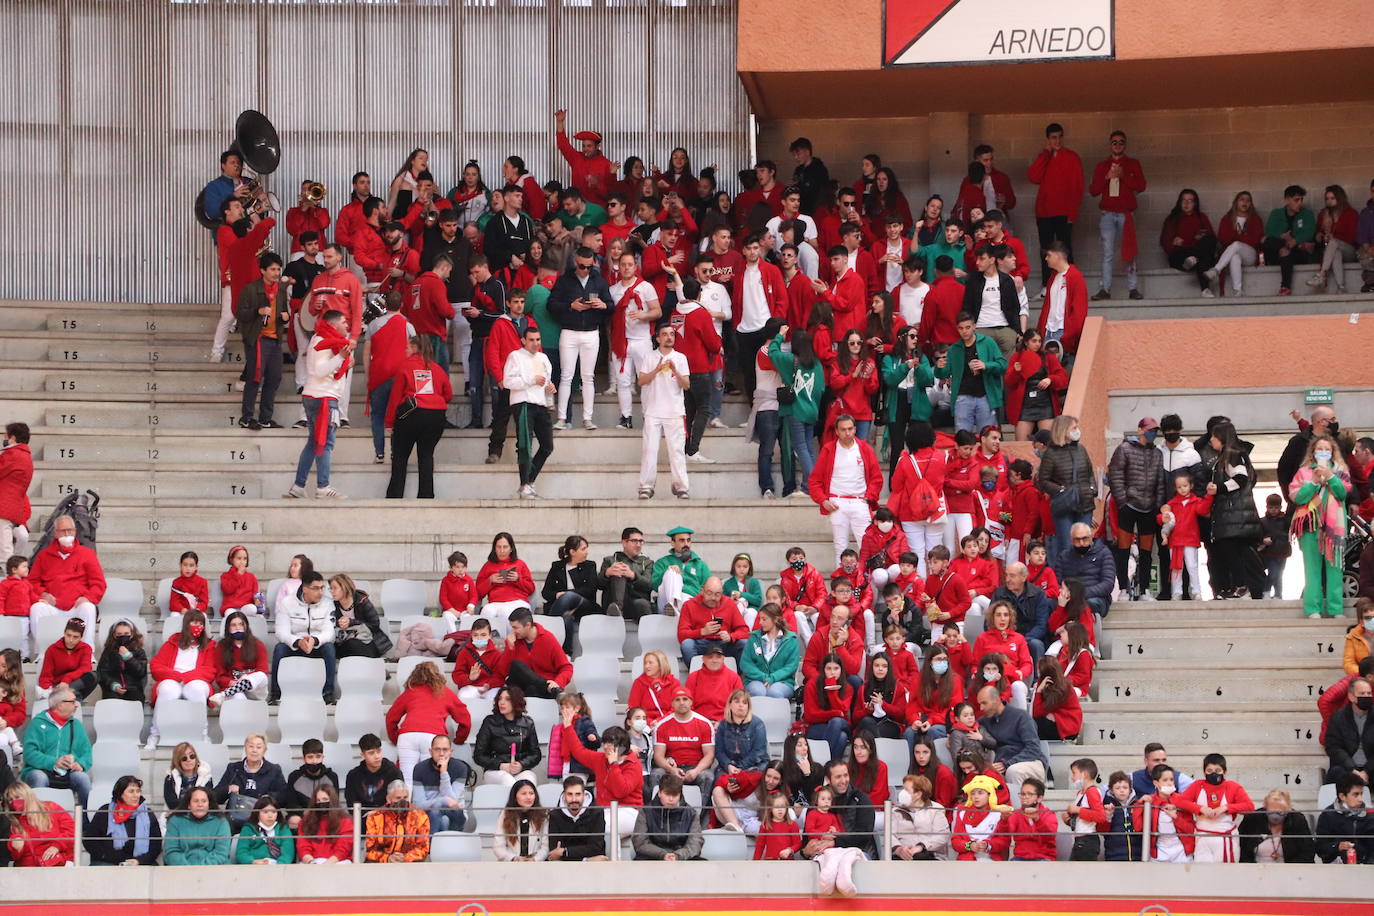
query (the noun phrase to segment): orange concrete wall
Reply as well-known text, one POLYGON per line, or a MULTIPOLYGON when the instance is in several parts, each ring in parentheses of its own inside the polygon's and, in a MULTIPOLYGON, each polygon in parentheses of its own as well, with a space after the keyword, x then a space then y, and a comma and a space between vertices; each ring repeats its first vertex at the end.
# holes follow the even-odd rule
MULTIPOLYGON (((1193 0, 1116 0, 1116 54, 1118 60, 1145 60, 1374 46, 1374 20, 1367 0, 1328 0, 1316 5, 1299 4, 1291 0, 1230 0, 1204 4, 1193 0)), ((738 69, 742 72, 813 70, 854 71, 878 69, 881 61, 882 0, 828 0, 824 3, 802 3, 797 0, 739 0, 738 69)))
POLYGON ((1113 321, 1088 317, 1063 412, 1080 417, 1095 464, 1105 463, 1109 392, 1124 389, 1234 389, 1265 386, 1324 387, 1338 384, 1369 387, 1374 395, 1374 318, 1367 314, 1353 326, 1346 316, 1333 315, 1167 320, 1113 321))

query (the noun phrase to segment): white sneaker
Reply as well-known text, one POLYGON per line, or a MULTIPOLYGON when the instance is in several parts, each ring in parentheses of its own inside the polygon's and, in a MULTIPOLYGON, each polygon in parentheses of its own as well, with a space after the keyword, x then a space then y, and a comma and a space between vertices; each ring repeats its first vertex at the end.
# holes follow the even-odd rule
POLYGON ((1153 602, 1157 600, 1155 596, 1151 590, 1147 589, 1136 598, 1137 601, 1146 602, 1153 602))
POLYGON ((554 424, 552 428, 555 430, 567 430, 571 428, 571 424, 566 421, 561 420, 554 424))
POLYGON ((1215 298, 1215 296, 1211 289, 1203 289, 1201 292, 1201 297, 1209 299, 1215 298))
POLYGON ((1183 270, 1191 270, 1195 268, 1197 264, 1197 258, 1193 256, 1188 256, 1182 264, 1183 270))
POLYGON ((650 488, 640 488, 638 492, 638 498, 646 500, 654 498, 654 490, 650 488))
POLYGON ((224 355, 223 351, 212 351, 209 358, 209 362, 212 364, 217 364, 223 362, 224 355))
POLYGON ((225 696, 223 692, 217 692, 209 697, 208 701, 211 706, 220 707, 223 703, 225 699, 225 696))
POLYGON ((750 424, 748 420, 739 424, 737 428, 744 429, 748 429, 750 424))
POLYGON ((768 489, 763 491, 761 495, 763 499, 768 500, 776 499, 776 494, 772 489, 768 489))
POLYGON ((598 429, 597 425, 589 419, 584 419, 582 423, 583 429, 589 431, 598 429))
POLYGON ((234 382, 234 390, 237 392, 243 392, 245 389, 246 383, 241 380, 234 382))
POLYGON ((673 495, 680 499, 690 499, 689 491, 685 490, 680 490, 676 488, 673 488, 673 495))
POLYGON ((709 428, 718 429, 724 429, 729 427, 727 425, 717 417, 713 417, 707 424, 709 428))
POLYGON ((1204 276, 1207 280, 1209 289, 1214 295, 1220 293, 1220 279, 1218 271, 1214 268, 1204 271, 1204 276))
POLYGON ((322 499, 343 499, 347 497, 331 485, 321 489, 317 488, 316 497, 322 499))
POLYGON ((1313 288, 1321 287, 1326 285, 1326 278, 1319 273, 1315 274, 1306 281, 1306 285, 1313 288))
POLYGON ((307 494, 304 488, 293 484, 283 496, 283 498, 296 499, 306 498, 307 494))
POLYGON ((1045 298, 1047 292, 1047 288, 1042 287, 1039 291, 1033 298, 1038 300, 1045 298))
POLYGON ((710 458, 703 453, 699 452, 698 453, 686 456, 689 462, 705 464, 712 464, 716 463, 714 459, 710 458))

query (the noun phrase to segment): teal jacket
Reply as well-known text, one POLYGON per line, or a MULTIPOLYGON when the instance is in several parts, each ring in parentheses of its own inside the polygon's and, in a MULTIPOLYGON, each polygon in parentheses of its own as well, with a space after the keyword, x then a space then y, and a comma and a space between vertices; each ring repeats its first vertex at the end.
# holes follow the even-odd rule
MULTIPOLYGON (((238 864, 253 864, 256 860, 273 858, 269 852, 266 839, 262 837, 257 827, 251 823, 246 823, 240 832, 236 848, 235 859, 238 864)), ((294 836, 285 824, 278 822, 272 832, 279 845, 279 855, 273 860, 278 864, 291 864, 296 862, 294 836)))
POLYGON ((740 672, 747 683, 751 681, 794 684, 799 665, 801 652, 799 638, 790 631, 785 631, 772 658, 766 658, 763 652, 763 633, 755 629, 750 635, 739 659, 740 672))
POLYGON ((1314 242, 1317 230, 1317 221, 1312 211, 1302 206, 1297 213, 1290 215, 1285 207, 1282 206, 1271 211, 1265 223, 1265 237, 1278 238, 1285 232, 1291 232, 1296 244, 1314 242))
POLYGON ((59 757, 71 754, 88 772, 92 765, 92 753, 89 739, 80 720, 75 718, 60 726, 53 720, 50 711, 45 710, 34 717, 25 732, 23 741, 24 757, 24 768, 21 778, 26 780, 33 771, 52 771, 59 757))
POLYGON ((741 581, 732 576, 724 581, 724 596, 729 597, 733 591, 739 591, 748 606, 756 611, 763 605, 763 591, 760 581, 756 578, 750 577, 745 581, 741 581))
MULTIPOLYGON (((933 411, 925 390, 934 383, 934 371, 925 356, 921 355, 914 373, 914 386, 909 390, 910 410, 910 420, 928 421, 933 411)), ((888 422, 895 422, 900 398, 898 387, 911 370, 906 361, 890 354, 882 359, 881 378, 886 390, 886 405, 888 422)))
POLYGON ((823 368, 818 358, 810 369, 798 366, 792 354, 782 350, 783 335, 779 334, 768 345, 768 356, 778 372, 783 384, 791 386, 796 394, 796 400, 790 405, 779 403, 779 416, 792 417, 805 424, 815 424, 819 418, 819 403, 826 389, 823 368))
POLYGON ((172 815, 167 822, 163 848, 163 860, 165 865, 224 865, 230 863, 230 828, 227 820, 223 817, 212 813, 199 822, 185 812, 172 815))
MULTIPOLYGON (((1004 403, 1003 377, 1006 369, 1006 360, 996 342, 987 336, 975 332, 975 350, 977 357, 986 365, 983 372, 987 403, 992 409, 1001 408, 1004 403)), ((956 340, 949 348, 946 368, 937 368, 934 373, 937 378, 947 378, 951 380, 951 404, 957 401, 965 371, 965 349, 961 340, 956 340)))
MULTIPOLYGON (((947 255, 951 257, 954 269, 965 270, 965 256, 967 249, 962 242, 955 245, 947 245, 942 233, 934 243, 919 248, 916 253, 926 260, 926 270, 923 276, 927 283, 932 282, 936 274, 935 260, 942 255, 947 255)), ((964 282, 963 278, 959 278, 960 283, 964 282)))

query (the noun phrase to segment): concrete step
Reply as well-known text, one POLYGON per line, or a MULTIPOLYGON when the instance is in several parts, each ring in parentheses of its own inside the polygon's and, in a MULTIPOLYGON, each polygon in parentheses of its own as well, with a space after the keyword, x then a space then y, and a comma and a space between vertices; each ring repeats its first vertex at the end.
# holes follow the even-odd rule
POLYGON ((1318 722, 1314 708, 1307 704, 1281 704, 1265 700, 1264 705, 1241 706, 1226 703, 1192 702, 1177 710, 1144 709, 1131 704, 1114 701, 1090 704, 1084 708, 1083 743, 1106 746, 1121 745, 1134 749, 1152 741, 1162 741, 1166 746, 1185 741, 1213 745, 1224 754, 1231 743, 1246 743, 1275 746, 1274 754, 1286 754, 1289 749, 1320 750, 1316 740, 1318 722))
MULTIPOLYGON (((1229 745, 1223 748, 1211 747, 1211 742, 1201 745, 1184 745, 1165 738, 1165 742, 1173 765, 1192 776, 1199 777, 1202 771, 1202 758, 1208 753, 1220 751, 1227 759, 1229 774, 1248 788, 1257 804, 1269 788, 1283 788, 1295 796, 1302 795, 1315 801, 1326 759, 1323 753, 1281 752, 1270 746, 1248 747, 1229 745)), ((1094 760, 1098 767, 1103 789, 1112 773, 1118 769, 1129 774, 1142 766, 1141 746, 1120 747, 1115 743, 1109 746, 1089 743, 1074 746, 1052 741, 1048 746, 1051 765, 1059 791, 1068 785, 1070 764, 1077 759, 1086 757, 1094 760)))
POLYGON ((1234 657, 1257 661, 1276 656, 1310 659, 1315 664, 1330 663, 1333 657, 1338 663, 1347 624, 1341 619, 1312 621, 1309 628, 1282 628, 1242 631, 1231 629, 1199 628, 1195 629, 1113 630, 1102 638, 1110 644, 1110 658, 1175 659, 1198 659, 1206 661, 1234 657))
POLYGON ((1110 632, 1121 628, 1167 626, 1189 626, 1204 622, 1210 626, 1242 625, 1248 627, 1304 621, 1301 602, 1297 600, 1267 598, 1260 600, 1123 602, 1114 603, 1104 623, 1105 630, 1110 632))
MULTIPOLYGON (((0 357, 9 360, 47 361, 72 366, 89 363, 108 363, 128 366, 140 365, 208 363, 210 340, 201 343, 166 343, 150 338, 145 342, 137 342, 94 338, 53 343, 49 338, 22 338, 0 337, 0 357)), ((226 363, 241 364, 244 358, 241 338, 231 337, 226 347, 226 363)))
POLYGON ((1093 688, 1100 699, 1137 704, 1152 704, 1181 701, 1190 702, 1203 697, 1228 698, 1240 703, 1261 699, 1279 702, 1308 702, 1315 716, 1316 701, 1326 686, 1309 669, 1275 673, 1267 664, 1264 674, 1256 674, 1253 668, 1222 671, 1207 667, 1200 671, 1190 672, 1161 668, 1122 672, 1114 671, 1112 662, 1107 662, 1095 670, 1093 688))
MULTIPOLYGON (((1336 294, 1335 276, 1329 278, 1327 292, 1307 286, 1306 281, 1316 273, 1317 265, 1300 265, 1295 268, 1292 296, 1279 297, 1280 269, 1276 266, 1253 267, 1244 270, 1244 302, 1252 299, 1275 300, 1280 303, 1293 298, 1344 300, 1356 298, 1361 285, 1359 263, 1352 262, 1344 265, 1344 284, 1347 290, 1345 295, 1336 294)), ((1229 276, 1225 277, 1225 295, 1218 299, 1202 298, 1195 274, 1171 269, 1163 266, 1146 267, 1142 264, 1137 274, 1139 290, 1150 300, 1197 300, 1197 304, 1211 308, 1220 304, 1230 304, 1236 300, 1231 291, 1229 276)), ((1095 294, 1102 286, 1098 255, 1078 252, 1077 265, 1083 270, 1090 294, 1095 294)), ((1116 302, 1140 305, 1127 299, 1127 286, 1119 261, 1114 271, 1113 300, 1091 303, 1090 309, 1116 302)), ((1038 277, 1033 270, 1032 288, 1038 289, 1038 277)))

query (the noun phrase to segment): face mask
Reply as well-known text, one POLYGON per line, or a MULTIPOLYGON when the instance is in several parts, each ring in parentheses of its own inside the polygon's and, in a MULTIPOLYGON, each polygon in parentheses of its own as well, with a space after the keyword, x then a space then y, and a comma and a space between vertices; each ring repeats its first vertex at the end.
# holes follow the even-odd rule
POLYGON ((75 536, 61 536, 57 539, 61 547, 68 548, 73 546, 75 542, 75 536))
POLYGON ((877 529, 882 533, 887 533, 891 531, 894 525, 893 522, 887 521, 877 522, 877 529))
POLYGON ((1332 457, 1332 452, 1328 450, 1318 450, 1313 454, 1316 460, 1321 463, 1329 463, 1332 457))
POLYGON ((803 559, 796 559, 791 561, 789 565, 795 571, 800 572, 804 570, 807 562, 803 559))
POLYGON ((1216 786, 1221 785, 1225 778, 1224 774, 1213 772, 1205 775, 1205 781, 1212 786, 1216 786))
POLYGON ((1076 428, 1070 431, 1068 435, 1069 441, 1076 442, 1080 441, 1081 435, 1081 430, 1076 428))
POLYGON ((205 627, 201 624, 191 624, 188 629, 189 634, 194 638, 199 638, 203 635, 205 627))
POLYGON ((1374 616, 1369 618, 1363 618, 1363 624, 1364 628, 1368 631, 1374 632, 1374 616))
POLYGON ((1000 680, 1000 675, 994 671, 992 672, 984 672, 983 675, 985 682, 991 683, 1000 680))
POLYGON ((994 491, 996 484, 996 480, 990 480, 988 481, 980 481, 982 489, 989 491, 994 491))
POLYGON ((1072 781, 1072 788, 1081 791, 1084 786, 1084 779, 1077 779, 1072 781))
POLYGON ((1158 430, 1147 430, 1144 435, 1146 444, 1153 445, 1158 436, 1158 430))
POLYGON ((1270 824, 1281 824, 1285 819, 1288 813, 1284 811, 1268 811, 1266 814, 1268 820, 1270 824))
POLYGON ((313 776, 319 774, 323 769, 323 764, 304 764, 303 769, 305 772, 313 776))
POLYGON ((932 669, 935 674, 942 676, 948 672, 949 668, 949 662, 944 659, 937 659, 932 662, 932 669))
POLYGON ((479 650, 484 650, 490 643, 490 639, 472 639, 472 645, 479 650))
POLYGON ((231 639, 237 642, 244 642, 249 634, 245 631, 240 631, 230 634, 231 639))
POLYGON ((117 644, 121 646, 126 646, 131 644, 133 640, 132 634, 120 634, 116 639, 117 644))
POLYGON ((1356 698, 1356 705, 1359 710, 1367 712, 1374 708, 1374 697, 1368 696, 1356 698))
POLYGON ((1073 545, 1073 549, 1080 555, 1085 556, 1090 552, 1092 544, 1086 545, 1073 545))
POLYGON ((1334 437, 1339 432, 1339 423, 1333 419, 1328 426, 1328 433, 1334 437))
POLYGON ((900 807, 908 808, 913 805, 914 800, 910 792, 905 788, 898 791, 897 802, 900 807))
POLYGON ((1181 432, 1167 432, 1162 435, 1166 442, 1171 443, 1176 443, 1181 440, 1182 436, 1181 432))
POLYGON ((1171 786, 1162 786, 1158 788, 1157 793, 1162 797, 1166 798, 1175 793, 1175 786, 1169 785, 1171 786))
POLYGON ((642 734, 647 731, 648 726, 647 719, 636 718, 631 721, 631 728, 636 732, 642 734))

